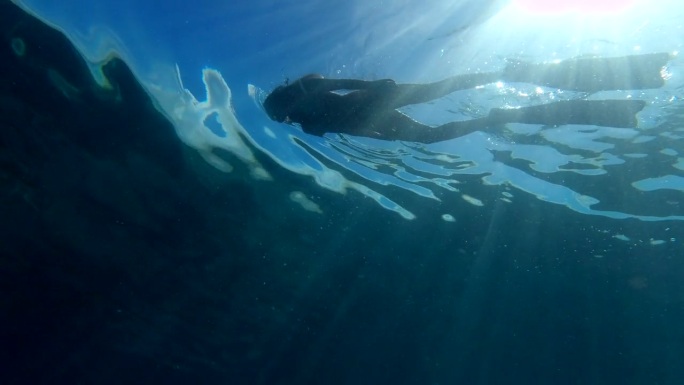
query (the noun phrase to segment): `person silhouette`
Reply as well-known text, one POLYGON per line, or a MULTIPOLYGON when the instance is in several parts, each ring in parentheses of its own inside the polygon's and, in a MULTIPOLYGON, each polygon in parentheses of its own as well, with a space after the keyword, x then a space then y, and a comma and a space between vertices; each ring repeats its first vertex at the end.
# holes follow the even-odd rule
POLYGON ((626 128, 638 126, 636 116, 647 104, 641 100, 588 100, 582 99, 553 102, 535 106, 506 109, 493 107, 485 117, 470 120, 450 122, 439 126, 430 126, 419 122, 399 111, 404 106, 423 103, 440 98, 456 91, 471 88, 498 81, 534 83, 543 86, 590 93, 607 90, 659 88, 665 83, 660 71, 671 57, 666 53, 608 58, 576 58, 550 64, 535 64, 518 61, 509 63, 502 72, 479 73, 454 76, 437 82, 424 84, 398 84, 390 79, 369 81, 353 79, 328 79, 319 74, 311 74, 277 87, 264 99, 263 106, 268 116, 276 122, 300 125, 304 132, 320 136, 329 133, 341 133, 390 140, 400 140, 431 143, 458 137, 474 131, 486 130, 507 123, 525 123, 551 125, 578 124, 626 128))

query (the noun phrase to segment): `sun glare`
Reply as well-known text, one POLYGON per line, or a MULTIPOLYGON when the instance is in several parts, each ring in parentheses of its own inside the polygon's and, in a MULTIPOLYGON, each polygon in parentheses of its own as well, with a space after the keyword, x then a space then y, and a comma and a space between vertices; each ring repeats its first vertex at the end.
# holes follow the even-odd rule
POLYGON ((556 14, 577 13, 585 15, 606 14, 611 14, 623 11, 633 5, 634 0, 575 0, 571 1, 563 0, 514 0, 514 3, 519 7, 530 13, 547 14, 556 14))
MULTIPOLYGON (((513 36, 520 47, 520 52, 529 55, 535 50, 541 55, 550 55, 565 58, 575 55, 593 54, 618 56, 630 53, 638 53, 647 34, 654 30, 667 12, 663 11, 676 4, 678 0, 521 0, 511 0, 508 6, 501 10, 487 25, 499 39, 503 36, 513 36), (558 47, 550 52, 547 47, 558 47)), ((546 59, 553 60, 553 56, 546 59)))

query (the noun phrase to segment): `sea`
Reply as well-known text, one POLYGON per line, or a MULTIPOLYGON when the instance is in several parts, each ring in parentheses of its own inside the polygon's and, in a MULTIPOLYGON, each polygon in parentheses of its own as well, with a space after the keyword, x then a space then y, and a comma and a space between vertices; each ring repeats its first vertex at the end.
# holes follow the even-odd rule
MULTIPOLYGON (((684 385, 684 62, 681 57, 684 14, 675 0, 582 2, 490 1, 255 1, 177 3, 0 1, 0 384, 427 384, 684 385), (272 88, 311 72, 332 78, 395 79, 397 83, 428 83, 456 75, 496 71, 518 62, 552 65, 576 58, 593 59, 665 54, 655 74, 662 85, 650 89, 572 90, 520 81, 502 81, 465 90, 400 111, 430 125, 482 117, 492 108, 517 108, 568 100, 644 100, 635 128, 510 123, 436 143, 393 141, 342 134, 308 135, 300 127, 270 121, 261 104, 272 88)), ((640 66, 609 68, 617 81, 641 81, 640 66)), ((584 76, 572 70, 564 82, 584 76)))

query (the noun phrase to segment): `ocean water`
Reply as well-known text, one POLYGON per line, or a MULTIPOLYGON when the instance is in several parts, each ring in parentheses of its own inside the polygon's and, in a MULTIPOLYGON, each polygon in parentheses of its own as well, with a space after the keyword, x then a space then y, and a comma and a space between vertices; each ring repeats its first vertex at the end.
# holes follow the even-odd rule
POLYGON ((682 14, 675 1, 578 3, 569 9, 531 1, 359 3, 306 1, 280 5, 266 0, 234 5, 199 2, 184 4, 2 2, 0 174, 2 307, 0 318, 2 383, 401 384, 680 384, 684 375, 680 363, 684 350, 684 271, 683 142, 682 14), (500 70, 513 59, 542 64, 582 56, 608 57, 656 53, 671 55, 659 73, 665 84, 655 89, 585 93, 511 82, 485 85, 402 111, 430 124, 483 116, 490 108, 527 106, 573 98, 646 100, 635 129, 572 125, 555 126, 512 124, 434 144, 386 141, 342 135, 310 136, 295 127, 270 122, 259 104, 265 94, 286 79, 317 71, 331 77, 428 82, 458 74, 500 70))

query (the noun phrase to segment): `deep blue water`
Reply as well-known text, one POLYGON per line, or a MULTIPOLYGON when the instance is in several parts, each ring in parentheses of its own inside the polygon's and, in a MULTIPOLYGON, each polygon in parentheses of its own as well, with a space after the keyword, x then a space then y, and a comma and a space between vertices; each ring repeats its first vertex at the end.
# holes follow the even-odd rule
MULTIPOLYGON (((517 46, 489 30, 505 15, 505 2, 402 3, 391 6, 307 2, 286 5, 260 1, 239 5, 193 4, 192 8, 165 9, 121 3, 65 5, 24 3, 68 33, 66 37, 8 2, 1 3, 2 37, 0 124, 0 282, 2 290, 0 317, 0 377, 5 384, 109 383, 236 384, 680 384, 684 375, 684 316, 682 176, 680 24, 666 2, 655 3, 640 24, 614 24, 614 30, 591 30, 591 19, 584 20, 587 39, 558 35, 544 47, 515 21, 517 46), (667 51, 674 56, 663 71, 667 84, 656 90, 608 93, 605 97, 642 98, 649 103, 636 130, 512 126, 503 132, 480 133, 432 146, 332 136, 320 139, 268 121, 254 99, 284 79, 311 71, 351 77, 428 81, 457 73, 494 68, 511 54, 528 59, 564 58, 591 53, 610 56, 667 51), (207 102, 202 77, 215 97, 232 91, 232 107, 207 102), (183 84, 192 94, 182 93, 173 64, 177 62, 183 84)), ((584 96, 545 90, 534 100, 535 86, 491 86, 408 111, 434 121, 458 118, 480 108, 584 96)))

